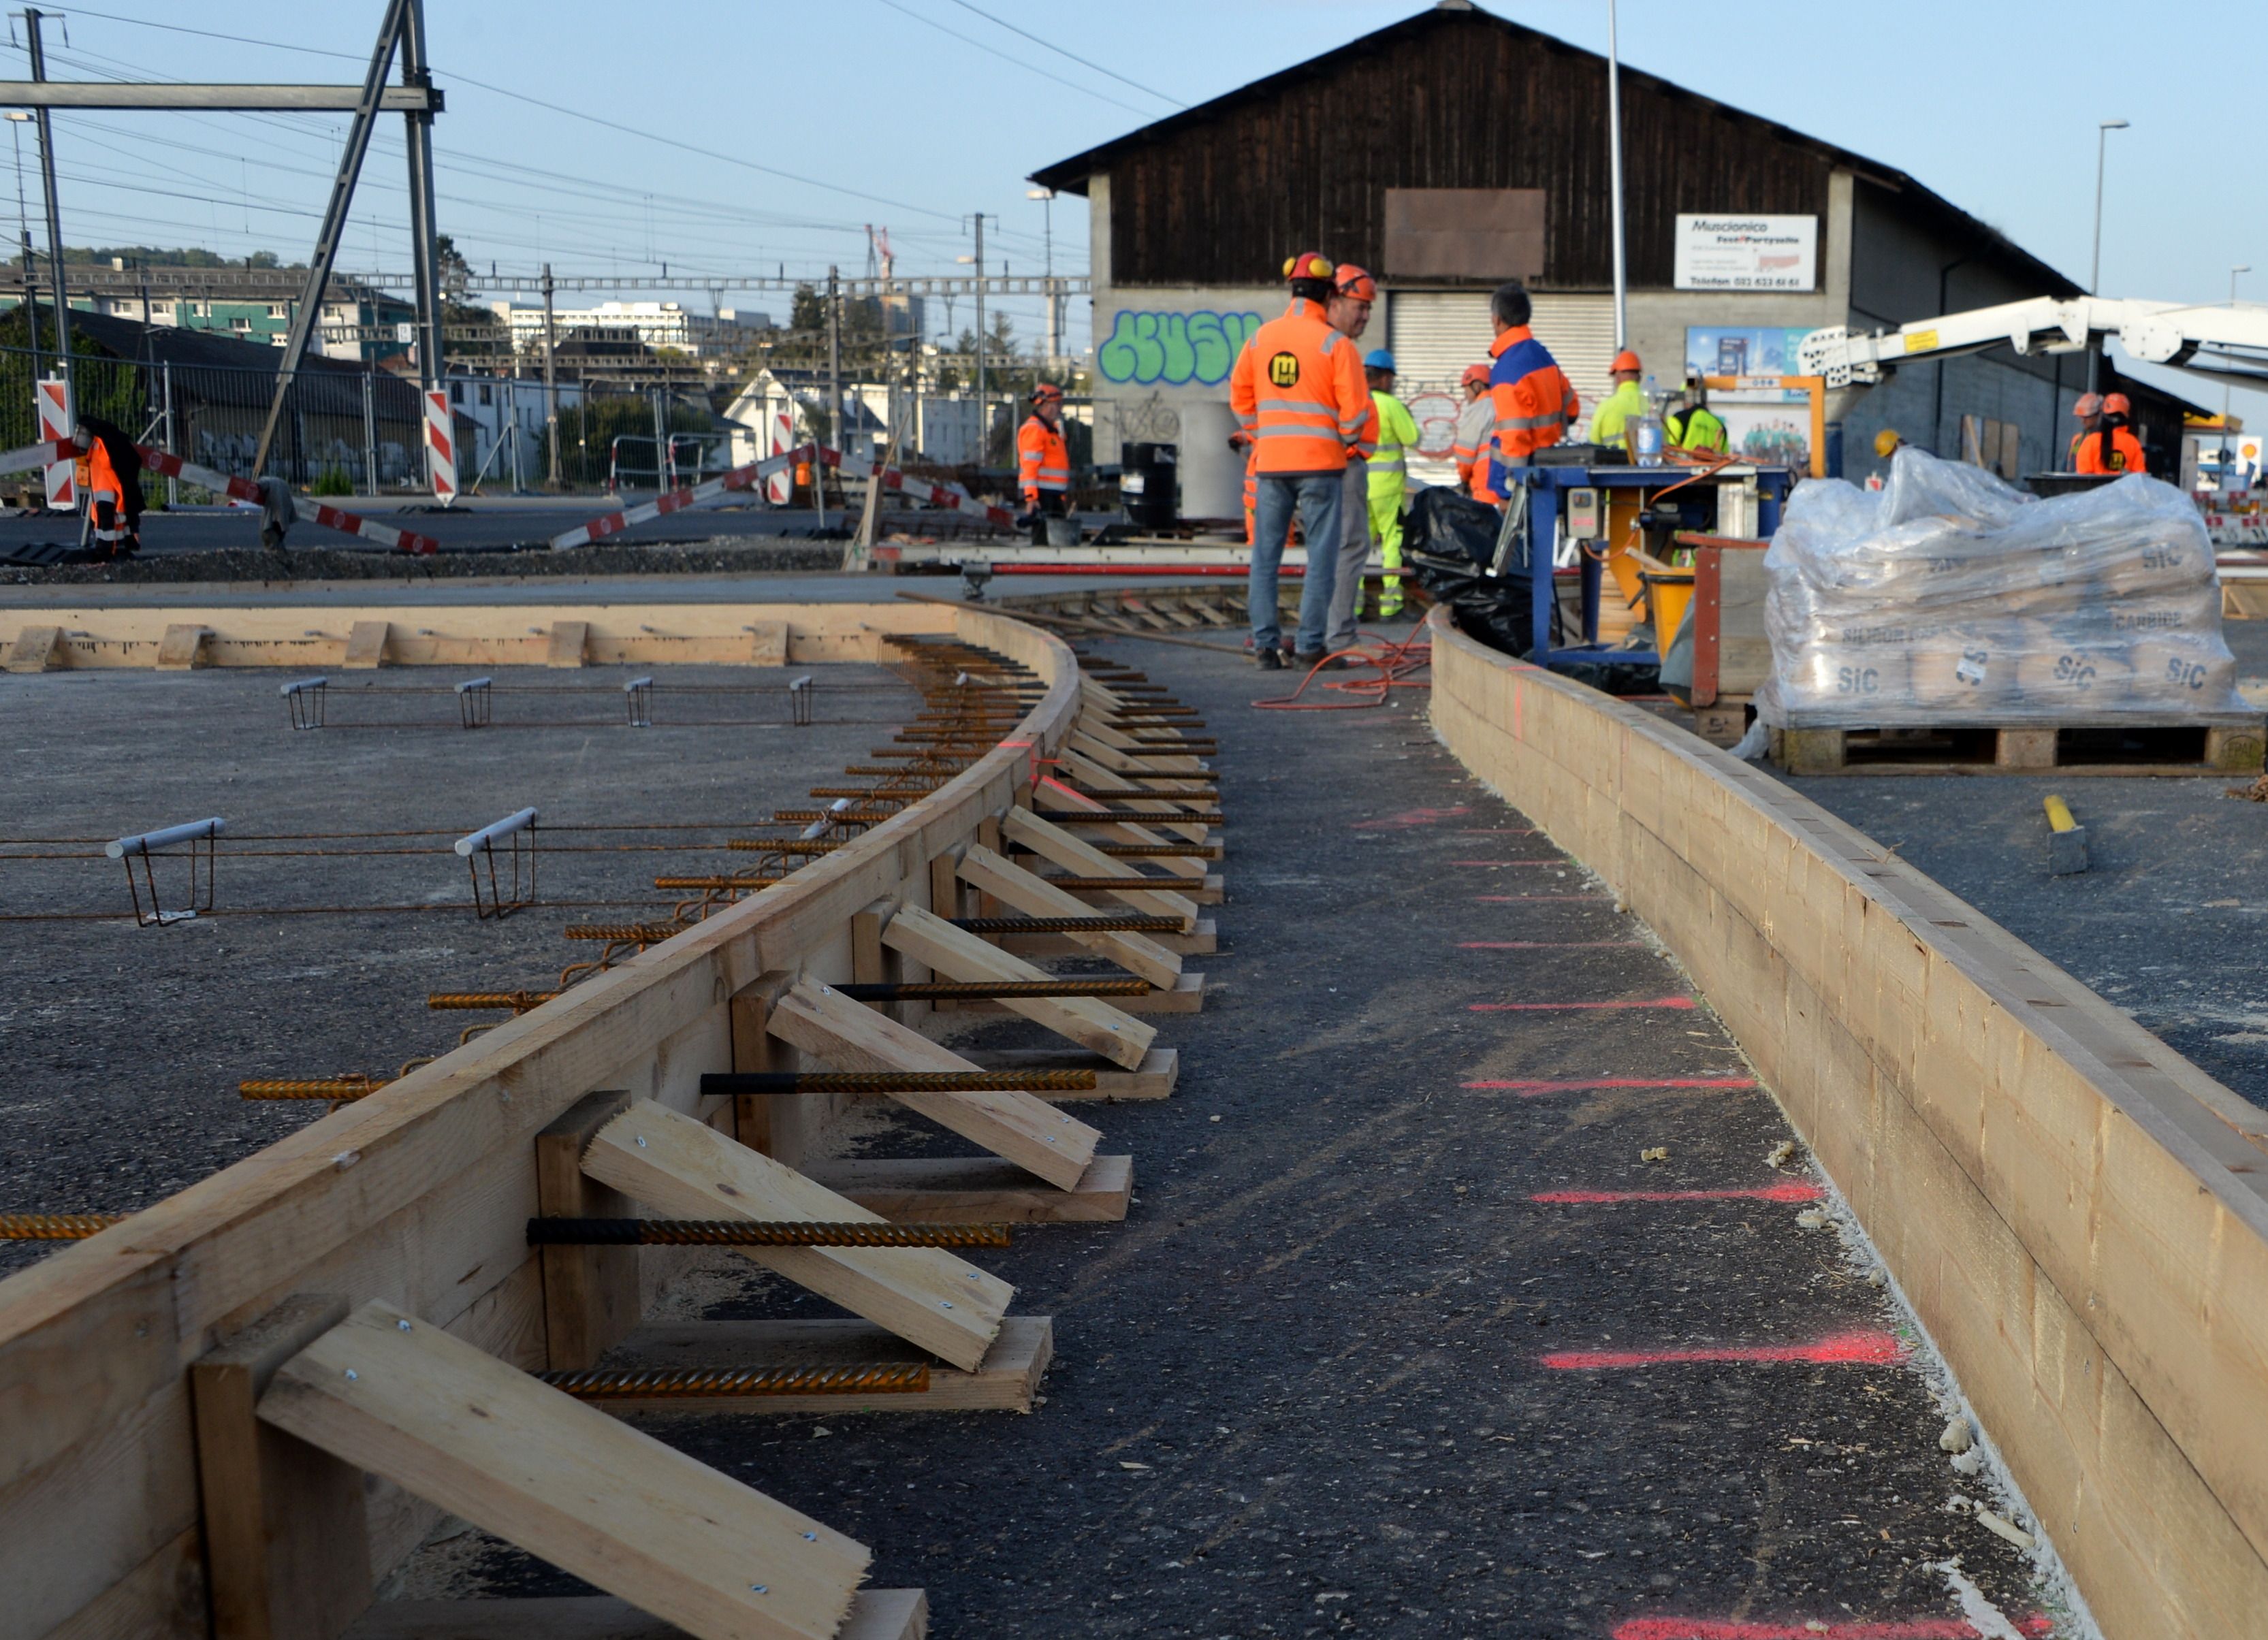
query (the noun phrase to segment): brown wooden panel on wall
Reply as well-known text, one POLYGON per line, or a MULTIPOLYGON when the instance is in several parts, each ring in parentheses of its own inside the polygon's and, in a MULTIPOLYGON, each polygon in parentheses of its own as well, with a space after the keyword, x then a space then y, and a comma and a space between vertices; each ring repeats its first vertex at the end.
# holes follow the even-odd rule
POLYGON ((1535 279, 1544 271, 1546 242, 1546 194, 1540 188, 1400 188, 1384 190, 1382 273, 1391 278, 1535 279))

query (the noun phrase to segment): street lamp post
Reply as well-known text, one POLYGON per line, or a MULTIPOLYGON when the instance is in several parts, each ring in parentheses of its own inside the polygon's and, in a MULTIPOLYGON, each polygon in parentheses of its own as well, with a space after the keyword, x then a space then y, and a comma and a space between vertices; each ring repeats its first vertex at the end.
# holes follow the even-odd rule
POLYGON ((1608 0, 1608 85, 1611 210, 1613 295, 1615 345, 1618 350, 1627 346, 1627 283, 1625 254, 1623 166, 1623 138, 1620 113, 1618 49, 1616 0, 1608 0))
MULTIPOLYGON (((2123 120, 2107 120, 2099 122, 2097 187, 2095 195, 2092 258, 2088 295, 2099 295, 2100 279, 2100 261, 2107 136, 2110 130, 2129 129, 2129 121, 2123 120)), ((2096 342, 2089 347, 2087 391, 2093 393, 2098 386, 2101 346, 2096 342)))
MULTIPOLYGON (((2224 402, 2220 430, 2220 483, 2226 489, 2231 463, 2230 427, 2231 404, 2231 386, 2228 379, 2224 377, 2224 402)), ((2233 309, 2236 301, 2237 282, 2240 275, 2252 270, 2250 265, 2240 265, 2232 268, 2230 273, 2229 302, 2233 309)))
POLYGON ((1039 188, 1027 190, 1027 197, 1043 203, 1044 278, 1043 286, 1047 305, 1046 347, 1050 364, 1060 352, 1059 299, 1053 282, 1052 261, 1051 205, 1056 192, 1052 188, 1039 188))

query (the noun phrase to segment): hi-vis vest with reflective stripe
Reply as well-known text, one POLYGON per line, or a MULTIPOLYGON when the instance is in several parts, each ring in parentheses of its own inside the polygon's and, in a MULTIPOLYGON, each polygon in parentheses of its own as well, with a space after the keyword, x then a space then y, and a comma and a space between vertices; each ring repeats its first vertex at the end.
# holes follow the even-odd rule
POLYGON ((1370 487, 1373 493, 1397 493, 1406 478, 1408 451, 1418 444, 1419 433, 1413 417, 1395 395, 1383 390, 1372 391, 1373 411, 1377 417, 1376 446, 1369 460, 1370 487))
POLYGON ((1524 327, 1514 327, 1501 333, 1491 346, 1491 397, 1495 411, 1495 459, 1490 469, 1491 489, 1505 494, 1504 467, 1525 464, 1535 451, 1558 443, 1580 413, 1580 399, 1547 349, 1524 327))
POLYGON ((1284 315, 1260 327, 1240 353, 1232 373, 1230 401, 1238 423, 1256 439, 1256 471, 1262 475, 1307 475, 1344 472, 1350 447, 1360 441, 1372 408, 1356 345, 1325 322, 1319 305, 1295 298, 1284 315))
POLYGON ((1071 467, 1066 442, 1059 430, 1049 426, 1039 416, 1034 414, 1020 427, 1018 437, 1020 489, 1026 492, 1040 491, 1067 492, 1071 480, 1071 467))

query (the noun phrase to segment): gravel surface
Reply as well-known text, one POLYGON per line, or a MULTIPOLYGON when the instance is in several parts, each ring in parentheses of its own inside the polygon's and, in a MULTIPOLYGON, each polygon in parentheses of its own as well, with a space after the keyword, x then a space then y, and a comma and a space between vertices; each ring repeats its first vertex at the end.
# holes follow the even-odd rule
POLYGON ((448 552, 422 556, 295 542, 282 554, 255 545, 146 553, 117 563, 27 568, 0 563, 0 585, 123 585, 256 581, 274 578, 416 582, 480 577, 546 577, 645 574, 748 573, 837 569, 844 550, 839 542, 718 536, 694 540, 629 543, 611 542, 571 550, 448 552))

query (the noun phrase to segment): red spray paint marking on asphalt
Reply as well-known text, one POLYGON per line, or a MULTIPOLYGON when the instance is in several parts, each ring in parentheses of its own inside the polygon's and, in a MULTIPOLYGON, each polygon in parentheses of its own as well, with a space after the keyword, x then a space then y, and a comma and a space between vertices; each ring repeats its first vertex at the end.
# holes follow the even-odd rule
POLYGON ((1533 827, 1498 827, 1495 828, 1454 828, 1452 835, 1478 836, 1527 836, 1541 835, 1540 828, 1533 827))
POLYGON ((1598 940, 1589 941, 1460 941, 1455 948, 1469 950, 1525 950, 1604 948, 1630 948, 1640 945, 1643 942, 1623 940, 1598 940))
POLYGON ((1538 1203, 1562 1204, 1606 1204, 1632 1202, 1668 1202, 1728 1200, 1754 1200, 1775 1202, 1795 1202, 1819 1200, 1824 1194, 1820 1187, 1801 1181, 1789 1180, 1758 1188, 1650 1191, 1605 1190, 1559 1190, 1535 1194, 1528 1199, 1538 1203))
POLYGON ((1462 817, 1471 813, 1468 806, 1461 805, 1443 809, 1420 807, 1393 815, 1355 823, 1351 829, 1362 830, 1400 829, 1434 825, 1446 819, 1462 817))
POLYGON ((1604 894, 1557 894, 1486 895, 1476 896, 1476 903, 1492 904, 1555 901, 1586 901, 1604 902, 1611 897, 1604 894))
POLYGON ((1485 1011, 1660 1008, 1691 1011, 1697 1004, 1691 997, 1673 997, 1649 1000, 1569 1002, 1555 1003, 1510 1003, 1468 1004, 1469 1011, 1485 1011))
POLYGON ((1620 1089, 1672 1089, 1706 1088, 1752 1089, 1759 1085, 1754 1078, 1740 1077, 1636 1078, 1624 1077, 1551 1080, 1476 1080, 1461 1084, 1464 1089, 1513 1092, 1528 1097, 1550 1092, 1620 1089))
POLYGON ((1555 1370, 1598 1370, 1693 1364, 1727 1363, 1753 1364, 1894 1364, 1904 1360, 1904 1348, 1894 1335, 1880 1330, 1864 1329, 1830 1335, 1806 1345, 1706 1346, 1648 1350, 1579 1350, 1550 1352, 1540 1357, 1541 1364, 1555 1370))
MULTIPOLYGON (((1744 1620, 1658 1617, 1628 1619, 1612 1629, 1611 1640, 1978 1640, 1978 1631, 1964 1619, 1940 1618, 1898 1621, 1863 1621, 1775 1622, 1744 1620)), ((2045 1636, 2053 1634, 2052 1621, 2042 1614, 2016 1620, 2015 1626, 2027 1636, 2045 1636)))
POLYGON ((1491 868, 1521 866, 1564 866, 1569 864, 1566 860, 1549 858, 1503 860, 1462 859, 1447 862, 1450 866, 1465 867, 1491 868))

